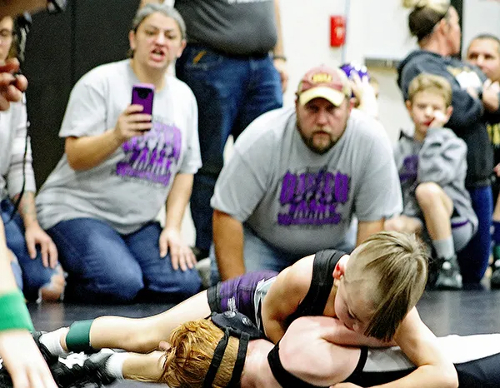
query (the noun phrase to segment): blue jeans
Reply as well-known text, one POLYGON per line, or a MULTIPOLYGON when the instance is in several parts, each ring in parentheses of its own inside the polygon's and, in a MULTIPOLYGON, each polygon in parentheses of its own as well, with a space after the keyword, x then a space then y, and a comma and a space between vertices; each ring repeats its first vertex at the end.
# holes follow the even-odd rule
POLYGON ((491 186, 486 187, 472 188, 468 190, 471 197, 472 206, 478 218, 478 229, 475 235, 471 239, 464 249, 457 253, 457 256, 460 267, 464 285, 467 288, 474 288, 478 286, 485 273, 488 266, 491 249, 491 229, 493 209, 493 200, 491 186))
MULTIPOLYGON (((248 272, 264 270, 271 270, 279 272, 309 254, 314 254, 317 252, 311 252, 307 254, 294 254, 271 245, 258 236, 252 229, 245 225, 243 230, 244 232, 244 256, 245 270, 248 272)), ((218 269, 215 257, 215 251, 213 245, 210 250, 211 270, 211 284, 214 285, 220 280, 218 269)), ((333 248, 347 252, 351 252, 353 248, 348 242, 344 242, 333 248)))
POLYGON ((180 270, 174 271, 171 264, 170 256, 160 257, 158 240, 162 230, 158 222, 150 222, 136 232, 128 235, 121 235, 103 221, 87 218, 81 218, 61 222, 47 230, 58 247, 61 262, 68 275, 65 298, 72 301, 90 303, 122 303, 131 302, 142 292, 165 302, 177 301, 188 297, 199 291, 201 283, 198 273, 195 269, 184 272, 180 270))
POLYGON ((17 212, 12 220, 10 220, 14 206, 8 198, 0 202, 0 214, 5 227, 5 233, 7 246, 17 257, 18 263, 11 264, 18 287, 23 290, 26 299, 30 301, 37 301, 39 294, 39 290, 44 286, 50 284, 52 276, 56 274, 56 270, 49 267, 44 267, 42 261, 40 252, 37 248, 37 255, 35 259, 31 259, 28 252, 26 245, 24 223, 17 212))
POLYGON ((235 57, 227 56, 200 45, 188 45, 176 65, 177 77, 190 86, 197 100, 199 118, 198 125, 201 155, 203 165, 194 178, 190 207, 196 233, 196 247, 208 250, 212 241, 212 210, 210 203, 216 181, 223 165, 223 153, 227 138, 232 134, 235 138, 256 118, 265 112, 282 107, 283 102, 280 77, 270 57, 266 55, 259 57, 235 57))

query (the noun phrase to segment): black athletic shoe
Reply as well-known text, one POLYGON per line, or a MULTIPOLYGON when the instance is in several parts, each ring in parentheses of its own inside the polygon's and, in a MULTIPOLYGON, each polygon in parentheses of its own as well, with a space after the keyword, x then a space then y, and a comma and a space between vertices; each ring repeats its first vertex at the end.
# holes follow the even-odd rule
POLYGON ((491 289, 500 289, 500 258, 499 260, 495 260, 492 265, 492 273, 490 279, 490 285, 491 289))
POLYGON ((459 290, 463 289, 462 278, 456 257, 456 256, 446 259, 438 259, 440 266, 437 272, 437 276, 434 288, 438 290, 459 290))
POLYGON ((40 337, 47 332, 40 331, 36 331, 32 333, 33 338, 41 353, 43 357, 49 366, 54 363, 58 361, 58 357, 56 355, 52 355, 47 348, 47 347, 40 342, 40 337))
POLYGON ((12 388, 13 386, 13 384, 10 375, 2 364, 0 368, 0 388, 12 388))
POLYGON ((59 388, 81 387, 90 386, 99 387, 113 383, 116 380, 106 372, 106 363, 113 353, 101 352, 88 356, 82 353, 75 354, 71 354, 65 358, 59 358, 58 362, 49 366, 55 381, 59 388))

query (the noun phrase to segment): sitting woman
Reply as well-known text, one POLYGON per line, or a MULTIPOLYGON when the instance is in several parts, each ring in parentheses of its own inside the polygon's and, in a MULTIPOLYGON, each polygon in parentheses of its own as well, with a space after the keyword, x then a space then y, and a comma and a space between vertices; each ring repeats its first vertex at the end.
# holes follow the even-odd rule
MULTIPOLYGON (((58 262, 57 250, 52 240, 39 225, 35 206, 35 196, 36 188, 32 163, 30 139, 27 135, 28 120, 25 101, 11 103, 9 110, 0 112, 0 217, 4 224, 6 240, 12 268, 19 288, 23 290, 26 300, 35 301, 39 300, 56 301, 60 299, 64 291, 65 281, 62 269, 58 262)), ((4 64, 7 59, 16 57, 16 48, 13 19, 9 16, 0 20, 0 64, 4 64)))
POLYGON ((185 24, 176 10, 166 5, 150 4, 138 10, 129 35, 131 58, 97 67, 82 77, 72 91, 60 132, 65 141, 65 153, 41 189, 37 199, 40 223, 52 237, 59 249, 61 262, 68 273, 67 300, 91 303, 130 303, 139 295, 176 302, 197 292, 202 284, 194 267, 195 257, 180 235, 181 221, 191 194, 193 175, 201 165, 197 127, 197 103, 189 87, 166 72, 168 67, 182 52, 185 45, 185 24), (155 88, 151 114, 145 113, 142 105, 131 104, 133 86, 146 83, 155 88), (166 203, 166 221, 163 229, 155 218, 166 203))

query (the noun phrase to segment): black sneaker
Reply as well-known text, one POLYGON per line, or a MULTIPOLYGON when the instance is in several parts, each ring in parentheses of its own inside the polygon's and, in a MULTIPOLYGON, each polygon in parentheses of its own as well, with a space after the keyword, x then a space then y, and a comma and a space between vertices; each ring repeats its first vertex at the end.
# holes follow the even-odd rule
POLYGON ((434 289, 439 290, 459 290, 463 289, 462 278, 456 257, 456 255, 448 259, 437 259, 441 263, 437 272, 437 277, 434 285, 434 289))
POLYGON ((106 370, 106 363, 113 353, 109 351, 105 352, 101 352, 88 356, 82 353, 74 353, 69 355, 65 358, 59 358, 58 362, 49 366, 55 381, 59 388, 82 387, 89 386, 100 387, 104 385, 108 385, 114 382, 115 378, 109 375, 106 370))
POLYGON ((47 332, 41 331, 36 331, 32 333, 33 338, 41 353, 43 357, 49 366, 52 364, 56 363, 58 361, 58 357, 56 355, 52 355, 49 351, 46 346, 41 343, 40 340, 41 336, 47 332))
POLYGON ((493 261, 492 268, 492 273, 490 279, 490 285, 491 289, 500 289, 500 259, 493 261))
POLYGON ((13 386, 13 384, 10 375, 3 365, 3 362, 0 366, 0 388, 12 388, 13 386))

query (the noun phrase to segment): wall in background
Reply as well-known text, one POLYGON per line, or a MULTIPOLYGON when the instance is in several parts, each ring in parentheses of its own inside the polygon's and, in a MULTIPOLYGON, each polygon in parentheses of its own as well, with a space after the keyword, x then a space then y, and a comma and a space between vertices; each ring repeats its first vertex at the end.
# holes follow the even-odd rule
MULTIPOLYGON (((24 70, 30 81, 28 93, 28 109, 31 121, 35 172, 39 186, 56 164, 63 152, 63 142, 57 136, 72 85, 86 72, 99 64, 125 58, 128 47, 127 35, 131 20, 140 0, 69 0, 68 10, 63 14, 54 16, 41 13, 34 16, 34 23, 28 41, 26 66, 24 70)), ((346 61, 363 62, 365 58, 400 59, 417 46, 407 31, 407 10, 403 9, 400 0, 287 0, 281 0, 281 9, 285 48, 290 76, 289 88, 285 94, 285 105, 294 104, 294 92, 301 77, 309 68, 322 63, 338 65, 346 61), (343 49, 329 48, 329 19, 331 15, 347 15, 347 43, 343 49)), ((378 67, 369 69, 380 83, 380 119, 392 141, 396 141, 400 129, 412 126, 403 103, 402 97, 396 84, 396 71, 390 68, 378 67)), ((465 45, 477 33, 490 32, 500 36, 500 2, 488 0, 463 0, 463 31, 465 45)), ((188 240, 193 240, 189 222, 186 228, 191 234, 188 240)), ((458 4, 462 5, 462 0, 453 0, 458 4)))

